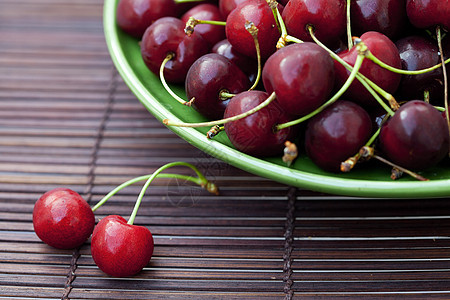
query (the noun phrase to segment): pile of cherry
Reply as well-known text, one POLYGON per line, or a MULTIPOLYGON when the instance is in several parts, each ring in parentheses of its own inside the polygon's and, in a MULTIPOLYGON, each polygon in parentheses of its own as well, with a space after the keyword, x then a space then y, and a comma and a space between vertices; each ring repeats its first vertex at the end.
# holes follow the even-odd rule
POLYGON ((309 158, 322 169, 333 172, 348 171, 358 162, 375 157, 391 165, 395 176, 407 172, 422 180, 414 172, 434 166, 449 157, 448 95, 444 53, 450 53, 450 38, 446 36, 450 23, 450 2, 439 0, 376 0, 372 1, 352 0, 294 0, 277 2, 269 0, 214 0, 198 3, 176 3, 172 0, 120 0, 117 9, 117 21, 122 30, 139 39, 143 61, 152 72, 159 75, 170 93, 177 98, 166 83, 184 83, 187 99, 176 99, 183 104, 191 106, 213 122, 193 124, 163 120, 167 126, 211 126, 209 138, 224 130, 233 145, 240 151, 255 156, 281 156, 285 152, 294 153, 288 160, 289 165, 299 152, 304 151, 309 158))

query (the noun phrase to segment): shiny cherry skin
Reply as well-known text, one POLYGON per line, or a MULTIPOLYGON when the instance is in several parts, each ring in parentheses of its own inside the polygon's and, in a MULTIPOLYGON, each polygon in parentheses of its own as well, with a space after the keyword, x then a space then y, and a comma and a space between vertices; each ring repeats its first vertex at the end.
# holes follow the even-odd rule
POLYGON ((412 100, 402 105, 388 121, 382 126, 379 138, 379 143, 381 150, 392 162, 410 170, 419 171, 435 165, 448 155, 449 147, 449 132, 445 119, 441 117, 441 113, 428 103, 418 100, 412 100))
POLYGON ((283 47, 271 56, 266 62, 263 69, 262 76, 265 89, 269 94, 275 91, 277 97, 277 101, 280 105, 287 113, 298 116, 303 116, 313 111, 325 102, 329 97, 334 85, 334 65, 333 60, 327 52, 315 43, 309 42, 305 42, 300 44, 293 44, 283 47))
MULTIPOLYGON (((185 24, 191 16, 198 20, 221 21, 225 20, 222 16, 217 5, 215 5, 208 3, 203 3, 195 6, 182 15, 181 19, 185 24)), ((208 41, 211 46, 224 39, 225 39, 225 31, 224 27, 219 25, 205 24, 199 24, 195 26, 194 32, 195 31, 203 36, 202 37, 208 41)))
POLYGON ((333 45, 338 42, 341 37, 346 31, 346 0, 336 0, 332 1, 326 0, 290 0, 285 7, 283 11, 282 16, 289 34, 298 38, 304 41, 313 41, 307 28, 308 25, 313 25, 316 37, 322 42, 327 45, 333 45))
POLYGON ((258 29, 258 39, 260 48, 261 56, 263 60, 267 59, 270 55, 276 51, 276 45, 280 36, 273 13, 269 6, 265 0, 253 0, 249 1, 246 1, 238 5, 227 17, 225 31, 226 29, 226 37, 236 50, 250 57, 256 58, 256 50, 254 40, 250 33, 246 30, 245 25, 247 21, 252 22, 258 29))
POLYGON ((257 75, 257 62, 256 60, 244 55, 238 51, 236 51, 229 41, 226 39, 220 41, 213 46, 211 52, 219 54, 224 56, 237 65, 243 72, 247 74, 251 82, 255 82, 254 81, 257 75))
MULTIPOLYGON (((370 31, 365 33, 360 37, 372 54, 385 63, 393 67, 400 69, 402 68, 400 56, 397 47, 389 38, 382 34, 374 31, 370 31)), ((359 71, 385 91, 392 94, 396 92, 401 80, 401 74, 395 73, 387 70, 379 66, 368 59, 365 59, 359 71)), ((347 99, 354 101, 358 103, 367 109, 378 105, 375 99, 356 78, 345 93, 347 99)), ((350 73, 347 69, 335 60, 336 80, 336 88, 340 88, 344 84, 350 73)), ((353 66, 357 58, 357 50, 354 46, 350 51, 347 50, 338 54, 342 59, 353 66)))
POLYGON ((240 70, 236 65, 224 56, 214 53, 209 53, 199 58, 191 67, 188 72, 185 83, 185 89, 188 100, 194 98, 193 107, 203 115, 208 118, 214 120, 223 118, 224 111, 229 101, 229 98, 222 99, 219 92, 224 91, 234 94, 247 90, 250 86, 250 82, 247 75, 240 70))
POLYGON ((409 20, 413 26, 424 29, 434 27, 438 25, 443 26, 447 31, 450 30, 450 0, 407 0, 406 5, 406 10, 409 20))
POLYGON ((351 5, 351 20, 352 34, 355 36, 359 36, 368 31, 376 31, 382 33, 391 39, 397 38, 404 32, 408 25, 408 19, 406 13, 406 0, 352 0, 351 5))
MULTIPOLYGON (((226 133, 232 144, 240 151, 247 154, 258 157, 279 155, 283 153, 284 146, 284 142, 293 138, 296 131, 295 127, 290 127, 277 131, 273 128, 277 125, 290 121, 289 117, 279 106, 276 102, 271 102, 268 106, 251 115, 239 120, 227 123, 224 125, 226 133)), ((240 114, 249 110, 260 104, 270 96, 264 91, 247 91, 234 96, 230 101, 225 111, 224 116, 226 118, 240 114)))
POLYGON ((168 16, 176 17, 177 13, 176 3, 172 0, 120 0, 117 7, 116 17, 118 25, 122 30, 135 37, 141 38, 147 28, 155 21, 160 18, 168 16))
POLYGON ((157 20, 146 30, 143 36, 141 44, 141 55, 146 65, 153 73, 158 74, 161 64, 169 53, 175 54, 175 57, 170 60, 165 66, 164 71, 164 76, 167 82, 178 83, 184 82, 187 73, 192 63, 201 56, 209 52, 210 48, 209 44, 200 34, 195 32, 189 36, 184 33, 185 23, 179 19, 171 17, 165 17, 157 20))
POLYGON ((307 128, 305 134, 305 147, 308 157, 318 166, 324 170, 331 172, 339 172, 341 163, 350 157, 356 154, 369 138, 372 132, 372 122, 370 116, 365 110, 355 103, 344 100, 339 100, 308 121, 307 128))
POLYGON ((91 242, 91 252, 95 263, 102 271, 111 276, 118 277, 127 277, 135 275, 143 269, 149 262, 152 256, 154 248, 154 243, 152 234, 147 227, 127 224, 127 222, 123 217, 116 215, 110 215, 100 220, 94 230, 91 242))
MULTIPOLYGON (((419 70, 431 67, 440 63, 440 56, 438 48, 435 42, 425 37, 415 35, 406 37, 399 40, 396 43, 402 63, 403 70, 419 70)), ((442 67, 433 71, 417 75, 404 75, 400 83, 398 94, 403 100, 423 99, 425 90, 430 93, 430 102, 434 103, 438 105, 443 105, 442 101, 444 94, 442 67)))
POLYGON ((64 188, 56 188, 47 192, 40 197, 35 204, 33 211, 33 224, 35 233, 42 241, 51 246, 60 249, 72 249, 81 246, 92 234, 95 224, 95 219, 93 211, 89 205, 79 194, 72 190, 64 188))

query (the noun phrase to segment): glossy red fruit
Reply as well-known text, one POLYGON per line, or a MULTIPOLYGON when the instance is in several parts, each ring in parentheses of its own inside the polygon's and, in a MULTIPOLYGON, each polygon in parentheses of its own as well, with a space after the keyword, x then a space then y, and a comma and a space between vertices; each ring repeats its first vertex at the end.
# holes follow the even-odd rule
POLYGON ((346 28, 346 0, 335 0, 331 1, 327 0, 290 0, 285 7, 283 11, 282 16, 289 34, 298 38, 304 41, 313 41, 307 28, 308 25, 313 25, 316 37, 322 42, 328 45, 331 45, 339 41, 342 35, 345 34, 346 28))
MULTIPOLYGON (((184 14, 180 19, 185 23, 192 17, 199 20, 216 21, 223 21, 225 20, 222 16, 217 6, 209 3, 203 3, 193 7, 184 14)), ((208 24, 197 24, 194 30, 198 33, 202 35, 202 37, 208 41, 211 46, 224 39, 225 39, 225 30, 224 26, 208 24)))
POLYGON ((92 236, 91 245, 91 250, 92 256, 97 266, 104 272, 109 275, 117 277, 126 277, 134 275, 141 271, 149 262, 152 256, 154 247, 154 243, 152 235, 147 227, 127 224, 127 222, 123 217, 116 215, 111 215, 102 219, 95 228, 92 236))
POLYGON ((359 36, 368 31, 376 31, 382 33, 392 39, 400 36, 404 32, 408 25, 408 21, 406 13, 406 0, 351 0, 351 22, 352 34, 355 36, 359 36))
POLYGON ((250 82, 246 74, 241 71, 235 64, 222 55, 214 53, 209 53, 199 58, 191 67, 188 72, 185 83, 185 90, 188 99, 195 98, 192 105, 196 110, 209 119, 215 120, 222 119, 226 107, 229 102, 229 98, 221 98, 221 90, 232 94, 236 94, 248 89, 250 86, 250 82))
MULTIPOLYGON (((269 156, 278 155, 283 152, 285 141, 293 138, 295 131, 295 127, 290 127, 277 131, 273 128, 279 124, 285 123, 291 120, 276 102, 271 102, 268 106, 245 118, 225 124, 225 132, 232 143, 238 150, 250 155, 257 156, 269 156)), ((247 91, 234 96, 230 101, 225 111, 224 117, 226 118, 234 116, 250 110, 266 100, 269 96, 266 92, 258 91, 247 91)))
POLYGON ((394 163, 411 170, 422 170, 435 165, 441 161, 447 154, 449 150, 449 131, 445 119, 442 117, 440 112, 431 105, 423 101, 415 100, 406 103, 399 108, 394 115, 382 126, 379 138, 379 142, 381 150, 394 163))
POLYGON ((262 59, 267 59, 270 55, 276 51, 276 45, 280 35, 273 13, 268 4, 265 0, 254 0, 250 1, 245 1, 237 6, 228 16, 226 22, 226 37, 236 50, 252 58, 256 58, 256 50, 254 40, 250 33, 246 29, 246 22, 252 22, 258 29, 258 38, 262 59))
POLYGON ((358 152, 370 137, 372 130, 372 122, 370 116, 365 110, 355 103, 343 100, 339 100, 308 121, 305 137, 305 146, 307 154, 312 161, 321 168, 327 171, 334 172, 339 172, 341 163, 358 152))
POLYGON ((262 76, 265 89, 269 94, 275 91, 277 97, 277 101, 280 105, 287 113, 298 116, 306 115, 314 110, 324 103, 328 98, 334 86, 334 65, 333 60, 328 53, 316 44, 309 42, 298 44, 292 44, 282 48, 272 55, 266 62, 263 69, 262 76))
POLYGON ((210 46, 208 42, 199 34, 195 32, 189 36, 184 33, 185 23, 179 19, 171 17, 165 17, 157 20, 145 31, 141 44, 141 55, 146 65, 153 73, 158 74, 162 63, 168 54, 172 53, 176 56, 166 64, 164 70, 164 76, 167 82, 179 83, 184 81, 191 64, 201 56, 209 52, 210 46))
MULTIPOLYGON (((396 46, 389 38, 382 34, 377 32, 372 31, 365 33, 360 37, 372 54, 385 63, 393 67, 400 69, 402 68, 400 56, 396 46)), ((395 73, 387 70, 379 66, 368 59, 365 59, 359 71, 385 91, 392 94, 396 92, 402 78, 401 74, 395 73)), ((359 81, 355 79, 345 94, 347 99, 357 102, 365 108, 369 108, 378 105, 375 99, 359 81)), ((350 73, 347 69, 335 60, 336 82, 336 88, 340 88, 344 84, 350 73)), ((338 54, 342 59, 353 66, 356 61, 358 53, 355 46, 349 51, 347 50, 338 54)))
POLYGON ((407 0, 406 7, 407 14, 411 24, 418 28, 429 28, 434 27, 438 25, 443 26, 446 30, 450 30, 450 0, 407 0))
POLYGON ((60 249, 70 249, 79 247, 89 238, 93 231, 95 224, 95 219, 93 211, 87 202, 76 192, 65 188, 57 188, 47 192, 40 197, 35 204, 33 212, 33 224, 35 233, 42 241, 51 246, 60 249))
POLYGON ((118 4, 116 15, 118 25, 121 29, 129 34, 138 38, 141 38, 145 31, 153 22, 162 17, 171 16, 175 17, 177 13, 176 3, 172 0, 120 0, 118 4))

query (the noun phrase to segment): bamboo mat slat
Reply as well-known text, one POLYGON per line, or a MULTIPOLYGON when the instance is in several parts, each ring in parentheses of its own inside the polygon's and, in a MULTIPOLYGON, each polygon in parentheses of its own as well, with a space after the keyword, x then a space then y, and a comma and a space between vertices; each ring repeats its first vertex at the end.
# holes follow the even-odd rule
MULTIPOLYGON (((129 90, 115 69, 107 51, 102 28, 102 1, 98 0, 2 0, 0 4, 0 299, 267 299, 318 298, 369 299, 392 298, 423 299, 450 298, 450 199, 406 200, 349 198, 292 188, 239 170, 205 154, 179 138, 149 114, 129 90), (107 276, 96 267, 90 253, 90 240, 78 250, 57 250, 42 243, 33 232, 32 211, 35 202, 45 191, 62 186, 78 191, 93 205, 118 184, 137 176, 151 173, 163 164, 173 161, 186 161, 194 164, 221 188, 221 196, 213 196, 189 184, 169 179, 156 180, 144 198, 135 223, 149 227, 155 238, 154 257, 142 272, 132 278, 118 279, 107 276)), ((137 184, 124 189, 96 212, 97 219, 113 213, 129 216, 141 186, 137 184)), ((185 168, 173 168, 172 172, 189 173, 185 168)))

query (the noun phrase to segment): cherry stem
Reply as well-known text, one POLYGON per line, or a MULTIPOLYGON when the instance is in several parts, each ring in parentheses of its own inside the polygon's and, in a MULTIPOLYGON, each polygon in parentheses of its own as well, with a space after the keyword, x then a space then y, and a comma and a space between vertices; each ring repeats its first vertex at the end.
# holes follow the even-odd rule
MULTIPOLYGON (((450 120, 449 115, 448 94, 448 81, 445 63, 443 63, 444 61, 444 56, 442 44, 441 28, 442 27, 438 26, 436 28, 436 32, 439 50, 440 54, 440 58, 442 63, 443 76, 444 82, 444 95, 445 115, 447 120, 447 124, 449 129, 449 136, 450 134, 450 120)), ((449 158, 450 156, 450 146, 449 148, 449 158)))
POLYGON ((180 103, 187 106, 191 106, 191 105, 194 100, 193 98, 191 101, 186 101, 173 92, 172 90, 167 83, 164 77, 164 70, 165 66, 169 61, 175 57, 175 53, 169 52, 161 64, 159 74, 160 79, 162 84, 168 93, 176 100, 180 103))
POLYGON ((202 180, 206 185, 208 181, 199 171, 196 167, 188 163, 182 162, 172 162, 174 163, 169 163, 161 167, 154 172, 148 179, 141 190, 131 215, 127 223, 131 225, 133 224, 138 210, 143 198, 146 191, 148 187, 155 178, 163 171, 171 167, 178 166, 186 166, 192 169, 196 173, 200 180, 202 180))
POLYGON ((280 33, 284 32, 282 27, 284 27, 284 31, 287 32, 280 14, 279 15, 278 6, 278 2, 275 0, 266 0, 266 1, 271 9, 274 16, 275 22, 280 33))
POLYGON ((174 2, 178 4, 178 3, 182 4, 180 3, 184 3, 199 2, 203 2, 206 0, 173 0, 174 2))
POLYGON ((257 59, 257 76, 254 83, 250 88, 249 90, 252 90, 256 88, 260 80, 261 76, 262 69, 261 60, 260 47, 258 39, 258 28, 253 24, 255 23, 251 22, 247 21, 245 24, 245 28, 251 35, 254 41, 256 51, 257 59))
POLYGON ((187 20, 185 28, 184 30, 187 36, 188 35, 189 36, 194 33, 194 29, 196 25, 203 24, 215 25, 222 26, 226 26, 226 22, 224 21, 206 20, 202 20, 196 19, 193 17, 189 17, 188 22, 187 20))
POLYGON ((346 14, 347 18, 346 22, 347 28, 347 34, 348 50, 349 50, 354 46, 353 43, 352 35, 351 30, 351 0, 347 0, 346 9, 346 14))
MULTIPOLYGON (((369 51, 368 50, 366 57, 381 67, 395 73, 407 75, 415 75, 424 74, 431 71, 435 70, 443 66, 443 64, 441 63, 429 68, 418 70, 405 70, 396 68, 389 65, 385 63, 380 60, 374 55, 369 51)), ((446 64, 450 62, 450 58, 443 62, 446 64)))
MULTIPOLYGON (((376 94, 375 90, 383 96, 387 100, 388 100, 391 106, 395 110, 399 108, 398 104, 393 96, 386 92, 366 77, 360 73, 355 76, 360 82, 369 92, 376 100, 385 110, 390 116, 394 116, 394 111, 376 94)), ((331 57, 343 65, 347 70, 352 71, 353 67, 328 48, 316 38, 312 26, 308 27, 311 36, 314 41, 331 55, 331 57)))
POLYGON ((420 181, 428 181, 430 180, 416 173, 404 168, 389 161, 384 158, 379 156, 375 154, 374 153, 372 157, 392 167, 401 171, 402 172, 407 174, 416 179, 420 181))
POLYGON ((207 122, 197 123, 188 123, 172 121, 168 119, 163 119, 163 123, 168 126, 187 127, 193 127, 191 128, 200 127, 212 127, 212 126, 225 124, 229 122, 236 121, 240 119, 244 118, 256 112, 270 104, 276 97, 274 91, 265 101, 259 104, 259 105, 248 111, 235 116, 219 120, 207 122))
MULTIPOLYGON (((204 188, 208 191, 214 194, 218 195, 218 189, 216 185, 205 178, 201 172, 194 166, 188 163, 182 164, 191 168, 196 173, 198 177, 194 177, 185 175, 177 174, 172 174, 168 173, 164 174, 157 174, 157 178, 161 178, 178 179, 191 182, 200 186, 204 188)), ((113 196, 126 187, 141 181, 146 180, 153 176, 153 174, 149 174, 134 178, 123 183, 115 188, 111 191, 98 202, 92 209, 93 213, 94 212, 113 196)), ((181 164, 179 163, 175 163, 176 165, 181 164)))
MULTIPOLYGON (((356 164, 362 156, 360 151, 358 151, 358 153, 341 163, 340 170, 343 172, 347 172, 351 171, 356 164)), ((366 143, 363 147, 370 147, 374 142, 379 135, 381 131, 381 125, 377 130, 366 143)))
MULTIPOLYGON (((280 124, 275 127, 277 131, 285 128, 299 124, 307 120, 316 115, 330 105, 336 101, 341 97, 351 84, 354 80, 357 75, 360 68, 365 58, 365 57, 362 51, 361 54, 358 48, 358 55, 356 60, 355 65, 346 81, 342 87, 337 91, 335 95, 322 105, 318 108, 312 112, 300 118, 286 123, 280 124)), ((364 44, 360 43, 356 47, 366 48, 364 44)))

